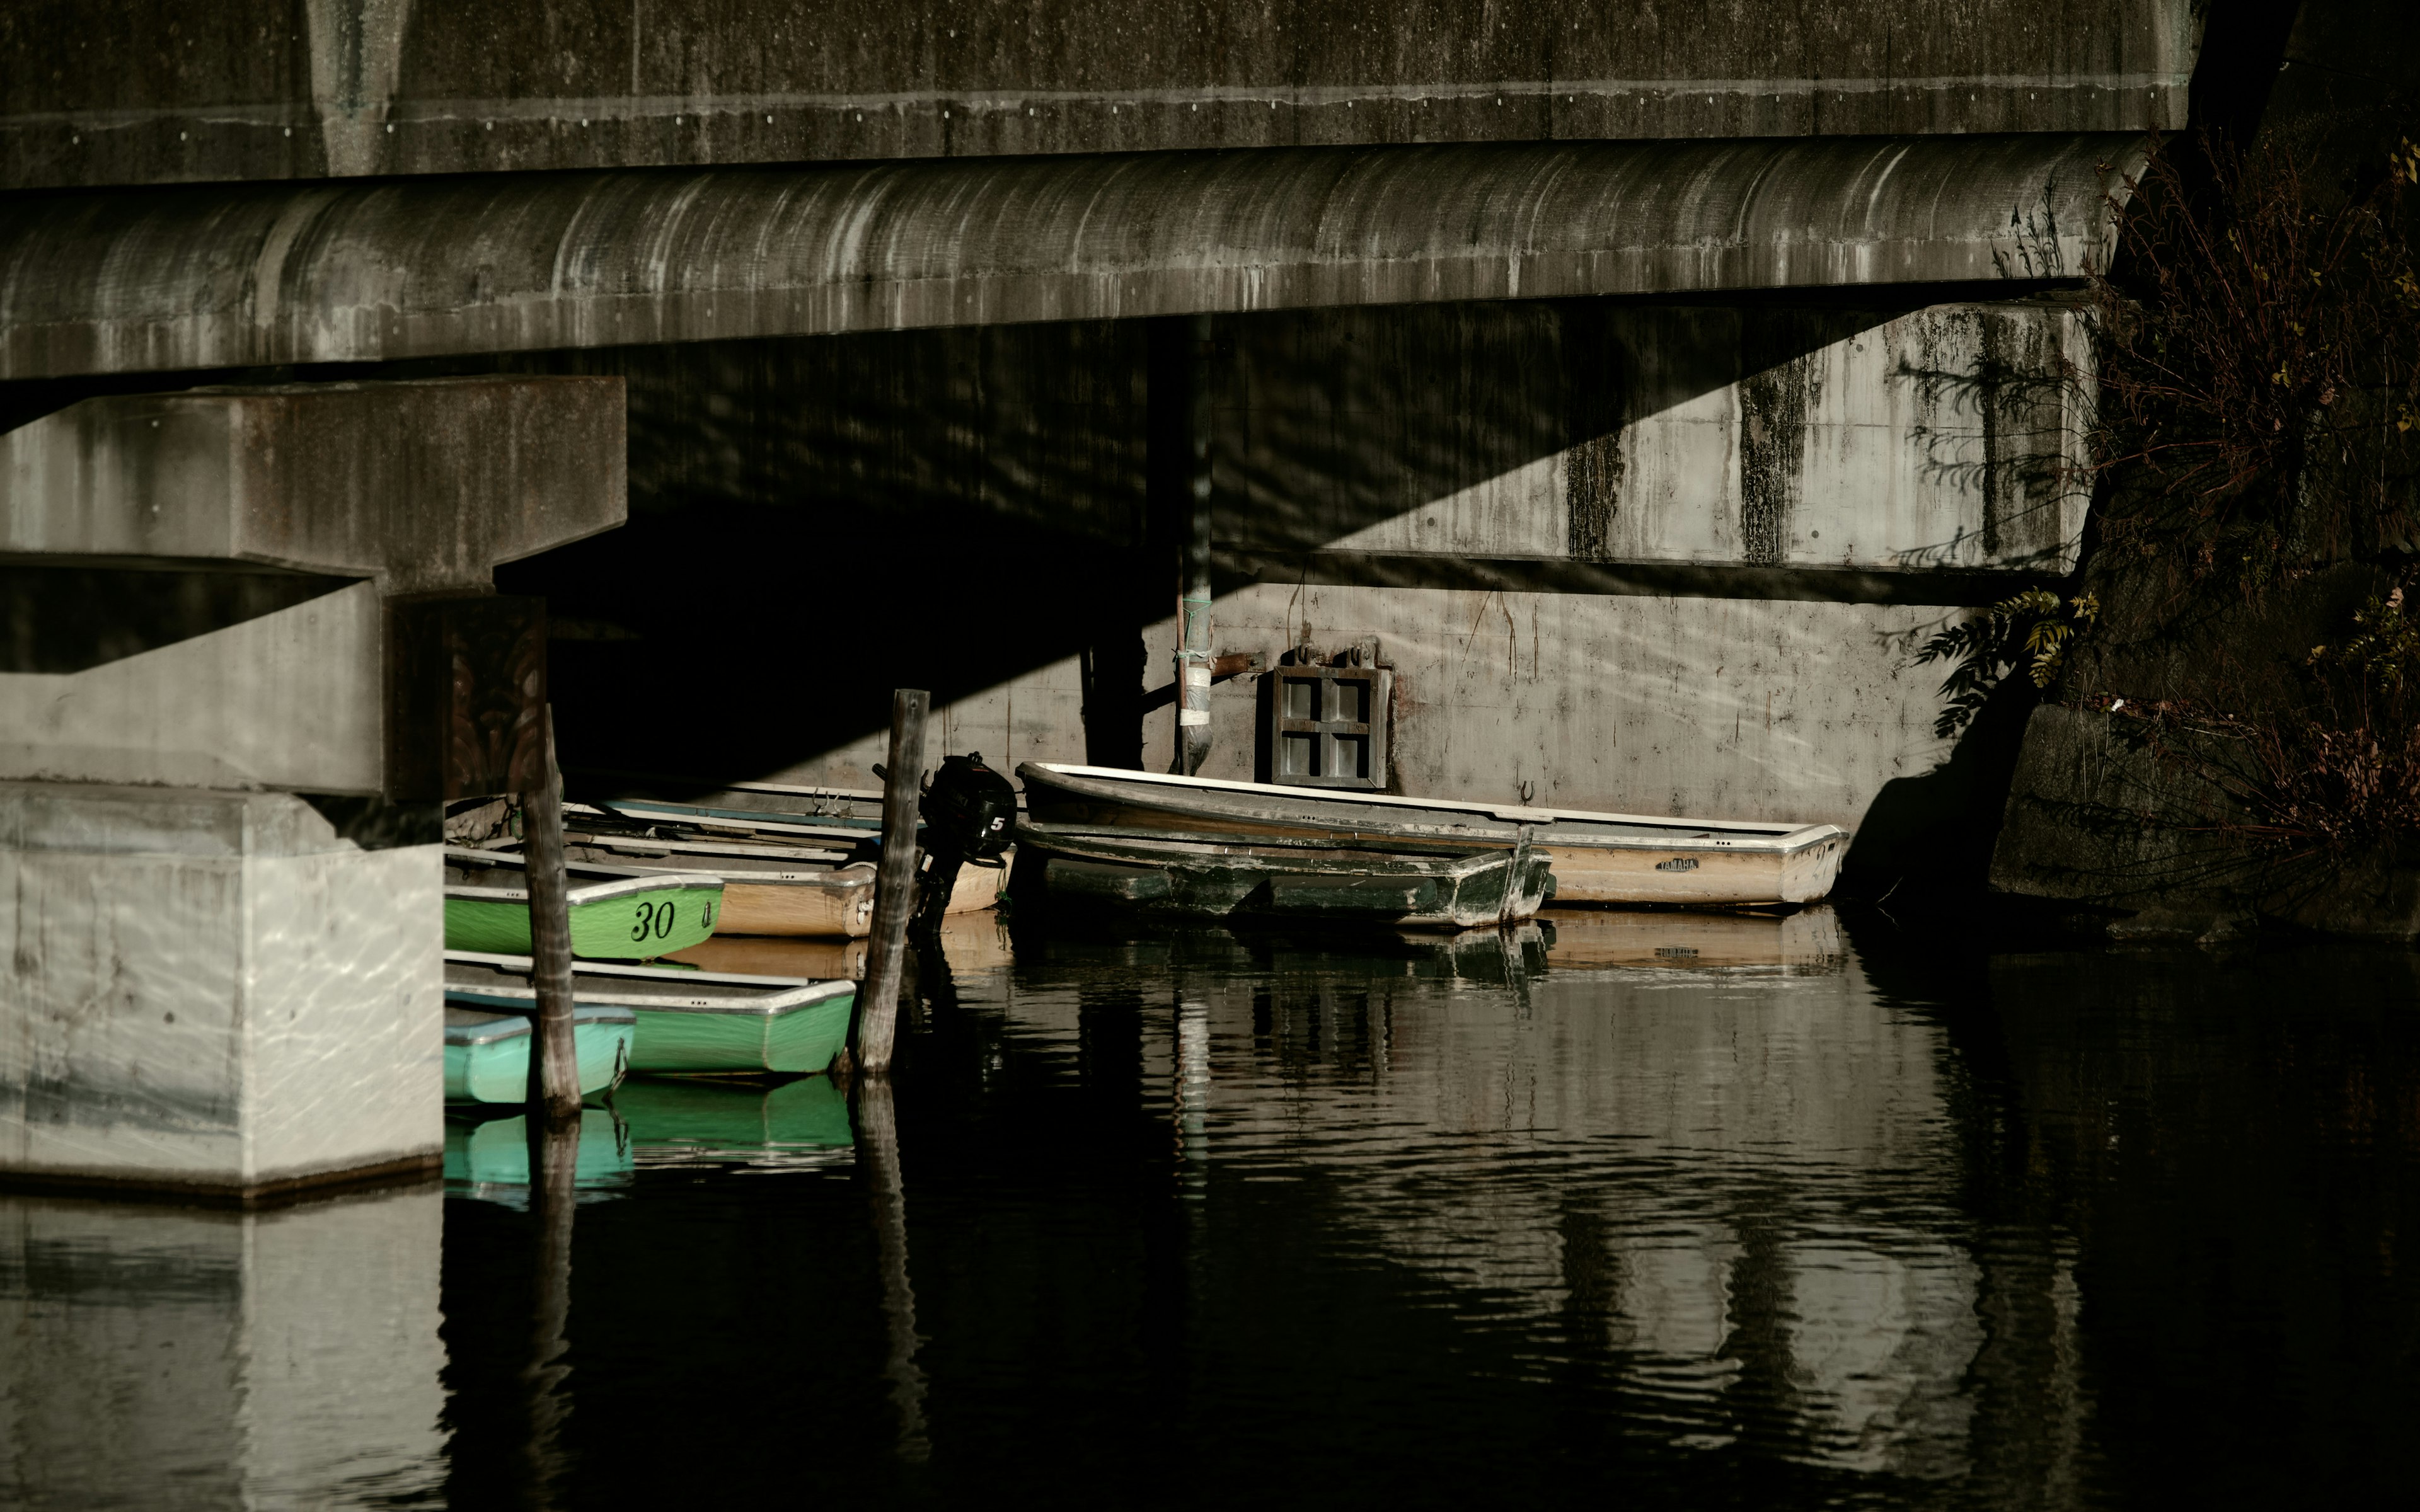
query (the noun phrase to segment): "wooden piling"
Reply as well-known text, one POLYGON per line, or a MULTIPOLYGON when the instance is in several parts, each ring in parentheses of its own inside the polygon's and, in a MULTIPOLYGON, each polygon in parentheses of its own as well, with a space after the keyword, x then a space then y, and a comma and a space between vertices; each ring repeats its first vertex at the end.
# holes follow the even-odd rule
POLYGON ((908 924, 914 908, 919 853, 916 840, 925 719, 930 697, 924 690, 897 689, 894 696, 888 760, 884 770, 885 789, 882 851, 871 932, 868 970, 859 996, 855 1070, 869 1076, 886 1075, 895 1039, 897 999, 904 970, 908 924))
POLYGON ((551 704, 544 713, 544 760, 535 791, 521 794, 536 1007, 529 1086, 530 1116, 534 1124, 560 1125, 578 1121, 582 1102, 574 1032, 573 960, 570 941, 561 778, 555 753, 551 704))

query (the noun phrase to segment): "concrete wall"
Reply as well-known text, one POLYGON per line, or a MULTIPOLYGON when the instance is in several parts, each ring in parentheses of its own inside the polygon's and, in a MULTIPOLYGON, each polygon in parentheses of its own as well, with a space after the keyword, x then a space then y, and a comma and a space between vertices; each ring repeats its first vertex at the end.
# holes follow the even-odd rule
MULTIPOLYGON (((1278 651, 1303 640, 1332 650, 1374 637, 1382 663, 1394 668, 1393 789, 1404 793, 1706 818, 1861 824, 1886 783, 1930 773, 1949 752, 1931 733, 1939 671, 1907 666, 1913 647, 1955 609, 1735 599, 1260 584, 1219 595, 1212 611, 1219 649, 1278 651)), ((980 749, 991 763, 1085 760, 1080 667, 1070 657, 942 706, 934 735, 947 750, 980 749)), ((1250 781, 1255 774, 1255 692, 1249 677, 1213 687, 1213 751, 1201 775, 1250 781)), ((773 781, 866 786, 885 738, 873 732, 767 777, 773 781)), ((1172 758, 1172 713, 1163 708, 1146 717, 1141 748, 1146 766, 1164 771, 1172 758)), ((1169 681, 1176 633, 1172 617, 1149 629, 1155 680, 1169 681)))
POLYGON ((1217 461, 1219 546, 1262 556, 1309 548, 1429 555, 1847 567, 2069 569, 2083 527, 2086 397, 2065 375, 2090 363, 2081 319, 2058 303, 1940 304, 1900 315, 1887 311, 1571 303, 1319 311, 1234 322, 1217 461))
MULTIPOLYGON (((1928 774, 1947 754, 1931 733, 1940 671, 1906 665, 1921 638, 1964 605, 1993 600, 2071 560, 2082 501, 2061 477, 2079 438, 2057 360, 2079 353, 2074 317, 2061 306, 2021 302, 1864 309, 1542 301, 1258 315, 1216 324, 1217 646, 1223 651, 1340 650, 1368 637, 1398 672, 1395 782, 1405 791, 1725 817, 1861 823, 1888 784, 1928 774)), ((631 529, 505 574, 508 588, 545 593, 582 639, 554 648, 566 762, 625 770, 865 785, 892 688, 905 682, 935 690, 943 746, 1001 762, 1097 758, 1106 709, 1171 677, 1173 576, 1150 503, 1151 344, 1136 322, 624 350, 576 359, 627 375, 632 397, 631 529), (881 618, 856 624, 845 575, 863 563, 891 563, 902 575, 881 618), (680 687, 690 717, 675 723, 625 712, 629 687, 680 687)), ((1249 778, 1255 761, 1250 683, 1216 690, 1213 772, 1249 778)), ((1126 757, 1167 765, 1170 715, 1159 711, 1126 757)))
POLYGON ((360 851, 299 797, 56 783, 0 783, 0 936, 13 962, 0 1029, 0 1169, 27 1175, 243 1193, 348 1172, 433 1167, 442 1150, 442 964, 435 927, 442 911, 438 846, 360 851))
POLYGON ((502 8, 473 0, 252 0, 197 8, 169 0, 39 1, 0 13, 0 73, 13 84, 0 120, 0 183, 14 187, 589 167, 1451 141, 2180 129, 2200 17, 2187 0, 1983 0, 1951 13, 1926 0, 1795 8, 1698 8, 1567 0, 1507 8, 1454 0, 1356 8, 1285 0, 1227 5, 1037 0, 971 8, 938 0, 798 8, 780 0, 560 0, 502 8))
POLYGON ((383 666, 383 612, 377 588, 364 581, 267 614, 68 672, 0 671, 0 779, 165 784, 219 789, 287 789, 331 794, 375 795, 384 791, 386 697, 383 666))
POLYGON ((438 1495, 443 1484, 445 1354, 440 1308, 441 1194, 428 1187, 250 1214, 16 1196, 0 1196, 0 1503, 25 1508, 163 1505, 264 1508, 366 1507, 438 1495))

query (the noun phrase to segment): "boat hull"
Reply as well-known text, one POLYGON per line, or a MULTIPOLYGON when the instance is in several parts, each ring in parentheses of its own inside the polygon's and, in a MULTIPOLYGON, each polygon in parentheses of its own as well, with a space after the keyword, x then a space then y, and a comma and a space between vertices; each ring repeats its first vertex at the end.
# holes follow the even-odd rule
POLYGON ((827 1070, 847 1037, 855 1000, 854 991, 777 1013, 637 1010, 637 1034, 630 1059, 631 1072, 644 1074, 748 1073, 813 1073, 827 1070))
MULTIPOLYGON (((694 946, 716 933, 723 888, 676 884, 590 902, 574 902, 568 911, 574 956, 603 960, 643 960, 694 946)), ((448 949, 526 956, 533 949, 527 901, 473 896, 473 888, 450 889, 445 901, 445 946, 448 949)))
POLYGON ((1557 906, 1577 903, 1723 907, 1794 905, 1818 901, 1832 890, 1850 837, 1837 826, 1694 825, 1621 816, 1582 816, 1549 810, 1488 810, 1473 804, 1419 808, 1415 800, 1396 800, 1390 809, 1329 792, 1246 784, 1180 784, 1149 776, 1027 764, 1018 770, 1032 819, 1049 825, 1220 835, 1248 839, 1339 839, 1373 843, 1393 841, 1477 851, 1504 850, 1526 826, 1553 867, 1557 906), (1585 832, 1592 827, 1634 829, 1637 833, 1595 837, 1585 832))
POLYGON ((1371 925, 1393 929, 1460 930, 1526 919, 1542 906, 1553 885, 1546 859, 1532 853, 1520 857, 1517 874, 1513 851, 1422 855, 1319 845, 1240 844, 1213 836, 1111 833, 1071 827, 1021 825, 1016 890, 1055 912, 1114 912, 1150 917, 1371 925))
MULTIPOLYGON (((444 1054, 444 1096, 449 1103, 519 1104, 527 1102, 532 1036, 524 1032, 509 1037, 469 1045, 447 1043, 444 1054)), ((575 1022, 574 1038, 582 1096, 593 1095, 613 1087, 629 1062, 636 1026, 628 1022, 575 1022)))
POLYGON ((861 876, 853 874, 837 882, 748 882, 727 879, 717 931, 726 934, 846 938, 865 937, 870 932, 875 888, 871 869, 861 876))

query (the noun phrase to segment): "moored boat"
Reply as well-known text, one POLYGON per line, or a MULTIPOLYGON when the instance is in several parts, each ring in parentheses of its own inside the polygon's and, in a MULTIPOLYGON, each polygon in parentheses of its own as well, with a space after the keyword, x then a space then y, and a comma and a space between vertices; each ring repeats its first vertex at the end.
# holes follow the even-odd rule
POLYGON ((877 869, 870 863, 840 864, 845 854, 796 846, 747 845, 726 841, 642 838, 576 831, 566 835, 566 856, 572 860, 638 872, 712 875, 723 885, 714 932, 719 934, 860 938, 870 932, 877 869))
POLYGON ((1311 789, 1058 764, 1028 763, 1017 768, 1030 815, 1045 825, 1264 839, 1268 837, 1505 851, 1526 834, 1551 864, 1556 882, 1555 903, 1773 907, 1818 901, 1829 893, 1848 847, 1848 833, 1836 825, 1696 821, 1413 797, 1348 790, 1311 789))
MULTIPOLYGON (((641 960, 693 946, 713 934, 722 892, 721 879, 708 873, 574 863, 566 867, 572 953, 585 959, 641 960)), ((532 947, 525 860, 519 852, 448 847, 444 856, 445 944, 448 949, 526 955, 532 947)))
MULTIPOLYGON (((871 928, 876 875, 874 861, 861 858, 878 843, 878 828, 839 828, 839 823, 689 808, 678 805, 617 801, 607 805, 566 804, 566 839, 574 860, 626 869, 691 872, 718 875, 725 885, 715 931, 726 934, 864 937, 871 928)), ((981 911, 996 904, 1002 872, 993 872, 988 886, 962 872, 946 912, 953 915, 981 911)))
MULTIPOLYGON (((526 1103, 534 1026, 532 1014, 456 998, 454 963, 449 959, 443 1037, 443 1084, 446 1102, 506 1104, 526 1103)), ((637 1022, 633 1011, 618 1004, 577 1003, 573 1023, 581 1095, 585 1096, 610 1089, 628 1070, 637 1022)))
POLYGON ((1108 910, 1140 915, 1278 921, 1326 921, 1412 929, 1459 930, 1514 922, 1533 916, 1553 888, 1548 863, 1524 841, 1490 851, 1441 846, 1357 844, 1316 839, 1185 833, 1028 823, 1019 826, 1016 894, 1054 912, 1108 910))
MULTIPOLYGON (((612 1006, 634 1015, 634 1030, 626 1063, 633 1073, 814 1073, 825 1070, 846 1039, 855 999, 855 982, 710 972, 689 968, 578 963, 572 979, 576 1003, 612 1006)), ((447 1000, 452 1007, 535 1013, 535 993, 528 957, 447 952, 447 1000)))

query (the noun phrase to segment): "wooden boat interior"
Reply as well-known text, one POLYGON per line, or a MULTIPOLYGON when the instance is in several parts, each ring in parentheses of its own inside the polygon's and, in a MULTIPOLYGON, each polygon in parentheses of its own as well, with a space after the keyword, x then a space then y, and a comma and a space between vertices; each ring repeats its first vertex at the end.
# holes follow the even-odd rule
POLYGON ((708 851, 693 847, 667 848, 649 842, 634 845, 598 841, 584 836, 566 844, 568 859, 585 864, 617 864, 651 874, 676 872, 694 866, 720 876, 725 883, 754 882, 814 885, 845 887, 871 886, 876 870, 869 862, 844 866, 845 853, 806 852, 787 847, 776 852, 755 851, 743 847, 715 847, 708 851))
POLYGON ((881 821, 842 816, 811 816, 771 811, 701 807, 647 800, 604 799, 582 803, 566 802, 566 814, 649 828, 668 827, 709 833, 820 838, 853 842, 879 833, 881 821))
MULTIPOLYGON (((669 886, 720 887, 722 879, 713 874, 653 868, 616 866, 574 859, 566 865, 573 903, 597 901, 628 892, 645 891, 669 886)), ((526 862, 518 851, 446 848, 443 860, 443 883, 448 891, 487 893, 519 900, 526 897, 526 862)))

